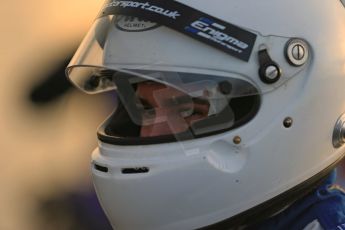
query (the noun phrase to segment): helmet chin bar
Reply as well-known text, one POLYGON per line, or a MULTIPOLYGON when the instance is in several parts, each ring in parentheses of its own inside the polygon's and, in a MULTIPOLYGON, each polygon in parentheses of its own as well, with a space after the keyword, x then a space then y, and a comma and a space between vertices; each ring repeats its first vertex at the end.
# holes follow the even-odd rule
POLYGON ((267 218, 268 218, 285 208, 286 206, 291 204, 297 201, 320 186, 329 176, 332 171, 342 159, 345 155, 345 154, 339 159, 331 165, 309 179, 302 183, 272 199, 265 202, 255 207, 237 215, 225 220, 199 229, 205 230, 226 229, 230 229, 243 226, 254 226, 267 218))

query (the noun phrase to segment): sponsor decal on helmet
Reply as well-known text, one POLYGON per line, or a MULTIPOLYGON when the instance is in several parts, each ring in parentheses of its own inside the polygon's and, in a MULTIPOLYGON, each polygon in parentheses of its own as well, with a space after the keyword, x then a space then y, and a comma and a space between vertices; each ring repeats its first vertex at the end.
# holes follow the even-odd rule
POLYGON ((151 30, 156 28, 160 26, 159 24, 145 20, 140 19, 136 17, 120 15, 116 17, 115 23, 116 27, 120 30, 128 32, 139 32, 151 30))
MULTIPOLYGON (((177 1, 147 0, 126 1, 120 0, 109 0, 104 6, 98 17, 104 17, 110 15, 123 15, 135 17, 157 23, 160 25, 165 26, 222 51, 244 61, 248 61, 251 55, 257 36, 255 33, 251 32, 232 24, 216 18, 212 16, 177 1)), ((125 24, 121 22, 118 26, 127 31, 139 31, 141 26, 145 27, 150 25, 130 24, 125 24)))
POLYGON ((177 11, 175 11, 167 10, 161 7, 154 5, 153 5, 148 2, 142 3, 143 2, 131 1, 119 1, 115 0, 111 2, 106 4, 104 7, 104 9, 111 7, 117 7, 128 8, 126 7, 133 8, 139 8, 156 13, 174 19, 182 15, 177 11))
POLYGON ((226 28, 226 26, 220 24, 215 22, 212 20, 203 17, 196 21, 192 22, 190 26, 186 27, 186 30, 201 37, 211 40, 221 45, 238 53, 242 53, 243 51, 249 47, 250 46, 246 43, 241 41, 223 32, 226 28))

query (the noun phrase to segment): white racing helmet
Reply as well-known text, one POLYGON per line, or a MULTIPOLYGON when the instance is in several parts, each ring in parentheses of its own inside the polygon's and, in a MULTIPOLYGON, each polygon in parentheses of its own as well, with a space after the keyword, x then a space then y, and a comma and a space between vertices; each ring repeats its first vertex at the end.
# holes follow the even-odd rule
POLYGON ((224 229, 251 224, 277 211, 315 188, 344 155, 345 130, 345 98, 343 89, 345 85, 345 9, 340 0, 292 0, 288 1, 266 0, 261 1, 249 0, 230 1, 226 0, 196 0, 162 1, 157 0, 117 1, 107 1, 66 71, 69 78, 77 87, 88 93, 97 93, 112 90, 116 92, 115 110, 98 130, 99 146, 94 152, 92 158, 92 171, 94 184, 101 204, 114 229, 224 229))

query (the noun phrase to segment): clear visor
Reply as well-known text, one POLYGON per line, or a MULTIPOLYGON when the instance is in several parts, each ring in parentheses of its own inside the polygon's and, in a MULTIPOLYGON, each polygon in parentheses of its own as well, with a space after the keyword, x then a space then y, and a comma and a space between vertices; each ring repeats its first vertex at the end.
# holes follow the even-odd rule
POLYGON ((137 18, 118 15, 112 15, 98 18, 87 35, 67 68, 67 74, 70 80, 78 87, 88 93, 96 93, 116 89, 114 82, 109 80, 100 73, 98 69, 108 69, 123 72, 129 72, 147 79, 154 78, 158 81, 178 86, 179 82, 173 76, 165 76, 163 80, 159 74, 144 76, 142 70, 151 70, 169 72, 184 72, 214 75, 232 78, 236 78, 247 81, 254 85, 258 90, 254 92, 243 88, 238 88, 233 92, 241 96, 247 94, 258 93, 262 94, 276 89, 286 82, 300 73, 306 65, 300 67, 289 64, 285 56, 285 48, 291 38, 276 36, 263 36, 256 32, 257 39, 248 62, 243 61, 238 59, 170 29, 151 22, 143 21, 137 18), (281 75, 278 81, 271 84, 263 82, 259 76, 261 57, 259 52, 263 50, 278 65, 281 71, 281 75))

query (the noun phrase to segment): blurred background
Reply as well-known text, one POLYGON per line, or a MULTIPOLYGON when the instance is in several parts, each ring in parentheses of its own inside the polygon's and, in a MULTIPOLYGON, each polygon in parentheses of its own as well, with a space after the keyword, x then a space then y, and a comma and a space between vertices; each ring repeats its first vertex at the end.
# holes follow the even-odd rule
POLYGON ((64 69, 96 16, 104 0, 45 1, 41 0, 24 0, 10 1, 0 0, 0 27, 1 31, 0 42, 0 154, 1 158, 0 177, 0 230, 104 230, 111 229, 96 199, 90 176, 90 163, 91 153, 97 145, 96 128, 111 111, 111 95, 90 96, 75 90, 65 78, 64 69))
POLYGON ((104 0, 83 1, 79 0, 70 1, 66 0, 53 1, 29 0, 6 1, 2 0, 0 4, 0 27, 1 31, 0 42, 0 107, 0 154, 1 158, 0 177, 0 230, 35 230, 104 229, 111 229, 97 201, 92 186, 89 169, 91 153, 97 144, 96 128, 111 111, 109 95, 92 96, 81 93, 72 88, 64 75, 64 69, 96 16, 104 0))

